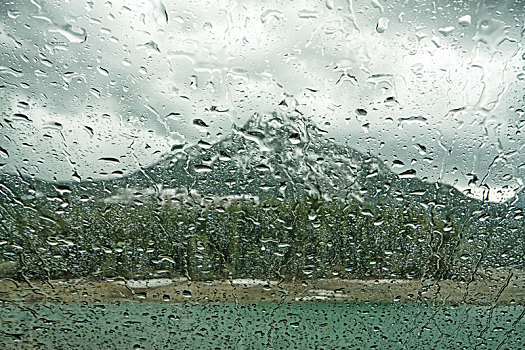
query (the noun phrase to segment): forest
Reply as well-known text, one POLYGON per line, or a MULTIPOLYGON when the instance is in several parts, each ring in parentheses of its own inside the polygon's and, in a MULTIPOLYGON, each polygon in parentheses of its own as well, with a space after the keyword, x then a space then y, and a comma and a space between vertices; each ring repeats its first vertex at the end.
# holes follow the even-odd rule
POLYGON ((139 204, 95 203, 71 206, 58 215, 45 214, 45 210, 4 210, 0 224, 7 234, 0 249, 0 260, 16 262, 18 271, 12 277, 20 279, 56 279, 89 278, 98 279, 120 276, 127 278, 186 277, 195 280, 226 278, 295 279, 318 278, 409 278, 458 279, 472 261, 462 258, 465 225, 455 222, 452 216, 444 212, 430 211, 417 204, 408 204, 399 209, 382 203, 366 204, 355 202, 329 201, 310 196, 299 200, 266 200, 259 203, 240 200, 227 204, 216 203, 207 207, 162 205, 152 201, 139 204))

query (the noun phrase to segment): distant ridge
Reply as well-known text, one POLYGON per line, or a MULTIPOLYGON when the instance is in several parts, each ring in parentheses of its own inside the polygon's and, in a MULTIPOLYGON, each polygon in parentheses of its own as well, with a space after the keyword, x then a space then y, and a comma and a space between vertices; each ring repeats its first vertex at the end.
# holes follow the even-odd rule
POLYGON ((5 195, 27 200, 41 196, 65 196, 74 201, 87 198, 95 200, 117 195, 123 191, 134 192, 143 196, 161 196, 161 189, 178 189, 188 192, 193 190, 204 196, 218 197, 250 195, 263 199, 268 198, 298 199, 308 195, 330 200, 357 201, 363 203, 383 202, 398 207, 410 203, 441 209, 463 207, 476 208, 489 205, 463 194, 452 186, 439 183, 426 183, 417 178, 415 171, 408 170, 398 176, 389 169, 376 157, 364 154, 352 148, 338 144, 325 137, 325 132, 314 124, 310 119, 295 112, 276 112, 267 114, 256 114, 241 127, 234 126, 232 133, 213 145, 202 141, 194 146, 181 148, 152 166, 141 169, 127 176, 112 179, 80 182, 54 183, 25 178, 15 175, 3 174, 0 190, 5 195))

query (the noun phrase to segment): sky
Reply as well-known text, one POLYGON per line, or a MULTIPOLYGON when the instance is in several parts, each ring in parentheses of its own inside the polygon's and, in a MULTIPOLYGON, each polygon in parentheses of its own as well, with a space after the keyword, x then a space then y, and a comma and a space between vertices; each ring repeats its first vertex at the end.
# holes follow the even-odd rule
POLYGON ((20 173, 52 181, 74 181, 123 176, 168 156, 175 145, 194 145, 201 139, 211 144, 230 134, 233 126, 244 124, 253 114, 277 111, 283 98, 294 99, 297 110, 307 116, 337 142, 376 156, 398 174, 413 168, 421 179, 448 183, 470 195, 494 201, 506 200, 522 187, 525 179, 525 50, 525 1, 386 1, 382 0, 264 1, 204 0, 84 1, 76 0, 55 2, 17 0, 0 2, 0 171, 20 173))

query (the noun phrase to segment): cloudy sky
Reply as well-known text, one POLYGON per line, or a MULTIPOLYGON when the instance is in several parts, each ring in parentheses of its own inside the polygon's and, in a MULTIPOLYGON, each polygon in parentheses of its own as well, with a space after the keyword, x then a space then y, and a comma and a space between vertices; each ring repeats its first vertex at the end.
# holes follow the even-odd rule
POLYGON ((510 197, 525 181, 525 99, 524 1, 418 1, 415 6, 406 1, 365 0, 273 1, 196 0, 188 1, 86 1, 76 0, 55 2, 17 0, 0 2, 0 171, 16 171, 49 180, 82 180, 124 175, 157 161, 178 144, 194 144, 202 139, 212 143, 229 134, 233 125, 241 125, 255 113, 273 112, 286 95, 297 101, 297 108, 338 142, 377 156, 398 173, 413 169, 420 178, 449 183, 476 196, 489 189, 489 200, 498 201, 510 197))

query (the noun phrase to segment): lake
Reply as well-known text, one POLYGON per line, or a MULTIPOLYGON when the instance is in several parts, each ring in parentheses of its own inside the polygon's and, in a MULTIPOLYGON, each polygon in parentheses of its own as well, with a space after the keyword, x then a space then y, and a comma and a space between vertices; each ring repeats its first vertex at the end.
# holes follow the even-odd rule
POLYGON ((165 303, 139 302, 42 304, 8 302, 1 306, 0 346, 7 349, 184 349, 226 349, 474 349, 523 349, 525 345, 525 305, 506 306, 443 305, 437 306, 418 303, 310 302, 237 304, 233 303, 165 303))

